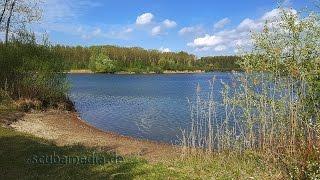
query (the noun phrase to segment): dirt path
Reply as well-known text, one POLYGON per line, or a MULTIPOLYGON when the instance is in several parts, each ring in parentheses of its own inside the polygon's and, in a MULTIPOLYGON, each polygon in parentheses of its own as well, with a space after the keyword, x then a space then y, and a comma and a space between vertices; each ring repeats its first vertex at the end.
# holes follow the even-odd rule
POLYGON ((30 133, 38 137, 39 137, 55 141, 59 145, 63 146, 64 145, 81 144, 88 147, 98 147, 107 150, 113 150, 122 155, 128 156, 129 155, 138 155, 152 162, 155 162, 170 158, 177 157, 179 153, 179 148, 170 145, 147 141, 119 135, 115 133, 108 132, 104 132, 89 125, 78 117, 76 113, 64 111, 50 110, 51 111, 44 112, 28 113, 19 121, 12 123, 10 126, 19 131, 30 133))

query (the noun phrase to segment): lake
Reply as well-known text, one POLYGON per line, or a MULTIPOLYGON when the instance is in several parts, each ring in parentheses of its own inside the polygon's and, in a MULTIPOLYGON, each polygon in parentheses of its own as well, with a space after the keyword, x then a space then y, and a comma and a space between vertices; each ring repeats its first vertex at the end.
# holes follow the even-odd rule
POLYGON ((181 134, 180 130, 189 128, 191 122, 188 98, 193 101, 196 95, 196 89, 198 82, 201 88, 201 93, 205 95, 208 91, 209 81, 215 76, 217 80, 214 87, 215 97, 217 101, 221 101, 221 97, 220 92, 222 88, 221 80, 225 82, 230 82, 231 73, 217 72, 216 73, 194 74, 162 74, 140 75, 122 75, 100 74, 69 74, 68 77, 71 83, 72 87, 69 93, 71 100, 75 103, 75 107, 81 118, 90 124, 102 130, 115 132, 122 135, 131 136, 137 138, 173 143, 177 143, 181 134))

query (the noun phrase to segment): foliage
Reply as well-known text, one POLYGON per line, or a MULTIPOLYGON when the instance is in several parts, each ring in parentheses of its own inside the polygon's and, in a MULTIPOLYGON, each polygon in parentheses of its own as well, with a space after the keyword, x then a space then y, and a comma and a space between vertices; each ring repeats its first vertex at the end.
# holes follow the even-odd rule
POLYGON ((319 64, 320 24, 318 15, 311 13, 303 18, 289 10, 283 8, 281 17, 265 24, 265 27, 262 32, 256 32, 253 36, 254 47, 251 52, 246 53, 241 57, 240 67, 246 71, 242 73, 234 73, 231 82, 221 82, 224 87, 221 92, 223 103, 217 103, 213 86, 216 82, 211 82, 209 94, 201 95, 198 87, 196 100, 191 105, 191 128, 189 132, 183 131, 184 135, 182 141, 187 153, 193 153, 194 149, 198 147, 205 149, 207 153, 228 151, 241 153, 247 150, 251 150, 265 154, 265 161, 274 162, 282 167, 292 179, 319 177, 320 148, 319 109, 319 91, 314 91, 319 88, 319 64), (215 115, 220 111, 225 112, 221 119, 215 115))
POLYGON ((68 89, 65 72, 68 68, 65 64, 63 58, 54 52, 51 46, 46 44, 41 45, 37 44, 34 36, 35 35, 26 31, 21 31, 14 37, 10 43, 6 44, 0 43, 0 65, 1 69, 0 76, 0 88, 7 92, 12 99, 26 98, 27 99, 37 99, 41 101, 44 106, 50 106, 56 104, 56 103, 65 101, 66 97, 65 93, 68 89))
POLYGON ((88 69, 90 64, 90 58, 93 51, 92 51, 88 48, 83 47, 79 46, 74 47, 58 45, 54 45, 56 46, 52 46, 53 51, 64 59, 66 64, 68 64, 71 68, 72 69, 88 69))
POLYGON ((240 62, 240 57, 234 56, 215 56, 213 57, 203 57, 198 60, 197 64, 199 68, 202 68, 207 71, 212 71, 217 70, 222 71, 241 70, 240 66, 238 64, 239 60, 240 62))
POLYGON ((320 109, 320 57, 319 59, 320 52, 319 50, 320 28, 319 24, 320 20, 319 14, 315 12, 309 12, 308 16, 303 17, 299 17, 300 14, 294 14, 289 11, 283 10, 281 18, 266 25, 262 33, 257 33, 253 35, 254 45, 253 53, 245 55, 243 59, 242 66, 248 72, 253 71, 251 70, 269 72, 274 74, 277 76, 284 76, 291 77, 297 80, 302 81, 307 83, 307 94, 308 102, 307 104, 311 106, 307 109, 313 113, 320 113, 315 111, 320 109))
POLYGON ((176 69, 175 64, 176 63, 172 60, 164 58, 166 57, 161 57, 159 61, 158 60, 158 65, 163 69, 170 70, 174 70, 176 69))
POLYGON ((107 56, 101 53, 97 54, 98 55, 93 54, 90 59, 90 68, 93 72, 108 73, 114 73, 116 70, 116 66, 114 61, 112 60, 107 56))
POLYGON ((219 70, 223 71, 240 70, 238 65, 236 63, 239 58, 234 56, 226 56, 208 57, 197 59, 194 55, 183 52, 165 52, 163 53, 156 50, 147 50, 135 47, 131 48, 112 46, 98 46, 84 47, 78 46, 74 47, 57 45, 52 48, 67 61, 65 62, 70 65, 72 69, 92 69, 92 58, 96 57, 100 54, 108 57, 114 61, 115 72, 125 71, 130 72, 153 72, 160 73, 166 70, 178 71, 191 70, 201 70, 210 71, 219 70))

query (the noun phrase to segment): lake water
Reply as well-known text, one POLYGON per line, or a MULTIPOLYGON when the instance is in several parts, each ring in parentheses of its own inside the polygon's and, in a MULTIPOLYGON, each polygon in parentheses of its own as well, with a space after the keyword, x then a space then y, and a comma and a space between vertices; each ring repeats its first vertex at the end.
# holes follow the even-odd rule
POLYGON ((230 82, 230 73, 226 73, 216 72, 218 73, 198 74, 173 74, 151 75, 121 75, 99 74, 71 74, 67 76, 71 82, 72 87, 70 91, 70 96, 77 110, 82 118, 90 124, 102 130, 115 132, 120 134, 139 138, 173 143, 177 143, 178 137, 181 133, 180 129, 187 129, 190 125, 190 114, 188 98, 192 101, 195 97, 197 84, 199 83, 201 87, 201 92, 205 94, 208 90, 209 82, 214 76, 217 80, 214 87, 217 101, 221 100, 220 92, 222 87, 220 80, 226 82, 230 82))

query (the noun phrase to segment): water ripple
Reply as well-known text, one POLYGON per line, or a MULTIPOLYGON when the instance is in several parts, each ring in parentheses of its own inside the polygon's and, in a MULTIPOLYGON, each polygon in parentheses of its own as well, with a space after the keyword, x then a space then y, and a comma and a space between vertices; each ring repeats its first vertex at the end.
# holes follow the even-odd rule
MULTIPOLYGON (((226 73, 217 73, 213 74, 193 74, 171 75, 117 75, 95 74, 86 75, 82 74, 70 74, 69 78, 73 86, 70 92, 70 97, 75 104, 75 106, 81 117, 91 124, 103 130, 116 132, 121 134, 135 137, 168 142, 175 142, 180 131, 179 128, 188 128, 190 117, 189 106, 186 98, 195 98, 195 89, 198 83, 202 86, 202 93, 207 94, 208 82, 215 74, 217 78, 228 80, 230 74, 226 73)), ((221 89, 221 85, 218 85, 214 90, 217 94, 217 100, 222 99, 218 95, 221 89)))

